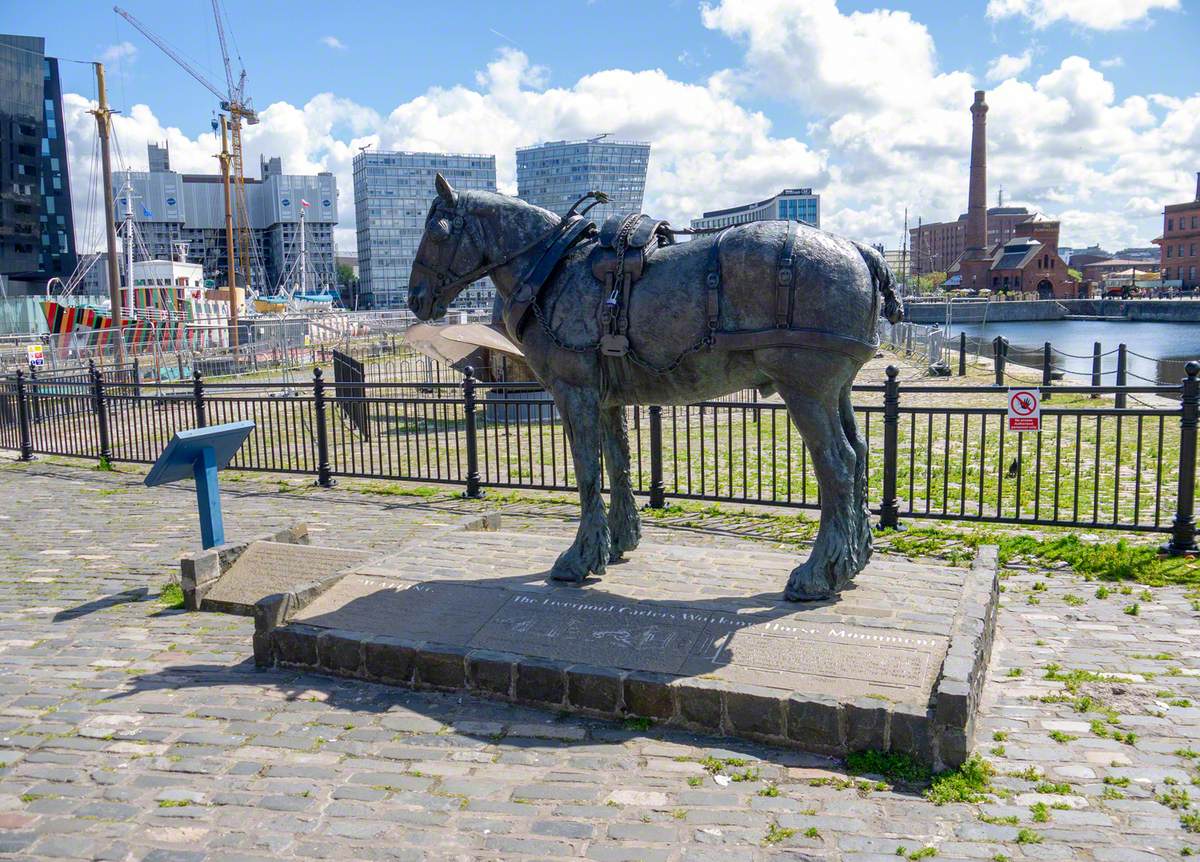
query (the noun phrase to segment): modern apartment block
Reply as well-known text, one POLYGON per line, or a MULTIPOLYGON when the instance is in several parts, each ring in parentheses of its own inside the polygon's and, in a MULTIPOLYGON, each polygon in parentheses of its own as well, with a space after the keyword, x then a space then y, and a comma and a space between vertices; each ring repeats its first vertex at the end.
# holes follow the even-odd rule
MULTIPOLYGON (((358 259, 362 294, 370 295, 376 308, 406 307, 409 278, 430 205, 435 196, 435 177, 440 172, 455 188, 496 191, 495 155, 414 152, 362 151, 353 159, 353 169, 358 259)), ((480 279, 464 289, 451 307, 460 310, 491 310, 496 290, 489 279, 480 279)))
POLYGON ((0 223, 0 274, 26 284, 25 290, 41 294, 49 277, 68 278, 76 267, 76 252, 58 62, 55 58, 44 56, 44 38, 0 34, 0 223))
POLYGON ((642 210, 650 151, 650 143, 610 140, 605 134, 585 140, 548 142, 518 149, 516 153, 518 194, 521 199, 561 215, 582 195, 589 191, 597 190, 608 194, 610 203, 593 208, 588 216, 599 224, 610 214, 637 212, 642 210))
POLYGON ((1198 172, 1195 198, 1190 202, 1168 205, 1164 208, 1162 236, 1153 240, 1160 250, 1160 272, 1163 280, 1179 282, 1184 289, 1194 290, 1200 287, 1200 172, 1198 172))
MULTIPOLYGON (((310 292, 336 288, 333 230, 337 222, 337 189, 334 174, 284 175, 279 157, 260 161, 260 179, 246 177, 246 197, 252 248, 250 257, 251 285, 258 293, 273 294, 284 280, 293 285, 300 246, 299 230, 300 212, 304 209, 310 292)), ((203 264, 206 277, 224 287, 228 270, 224 213, 224 189, 221 175, 182 174, 171 169, 168 149, 149 143, 148 148, 149 172, 129 172, 134 219, 151 259, 172 260, 180 243, 186 244, 186 260, 203 264)), ((125 173, 114 175, 114 218, 119 224, 125 217, 125 173)), ((238 287, 246 286, 245 274, 238 270, 238 287)))
POLYGON ((814 227, 820 228, 820 194, 814 194, 811 188, 792 188, 783 190, 776 195, 767 199, 730 208, 705 212, 700 218, 691 219, 691 227, 705 229, 717 228, 761 220, 779 220, 802 221, 814 227))

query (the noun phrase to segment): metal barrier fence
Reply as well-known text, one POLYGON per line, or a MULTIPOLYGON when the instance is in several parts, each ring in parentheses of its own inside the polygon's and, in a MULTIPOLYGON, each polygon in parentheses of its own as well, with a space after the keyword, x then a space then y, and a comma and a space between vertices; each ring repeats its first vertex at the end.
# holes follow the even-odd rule
MULTIPOLYGON (((27 458, 39 452, 150 464, 177 430, 250 418, 257 426, 231 465, 238 469, 314 475, 326 487, 336 475, 463 484, 471 497, 485 486, 566 490, 574 488, 574 468, 566 435, 551 401, 525 384, 483 384, 470 377, 458 383, 355 383, 341 388, 316 369, 310 386, 240 383, 207 384, 198 374, 186 385, 112 382, 95 370, 86 384, 70 383, 50 394, 22 373, 0 381, 0 445, 27 458)), ((868 495, 885 528, 916 518, 1171 532, 1174 550, 1193 550, 1197 420, 1200 415, 1200 364, 1190 363, 1181 386, 1055 386, 1056 395, 1153 395, 1172 399, 1178 407, 1043 407, 1041 432, 1023 435, 1006 430, 1004 388, 991 386, 906 386, 891 366, 883 384, 856 385, 858 429, 868 451, 868 495), (997 406, 945 406, 953 395, 998 394, 997 406)), ((674 498, 817 508, 821 501, 810 457, 782 402, 774 399, 628 408, 633 485, 655 508, 674 498)))

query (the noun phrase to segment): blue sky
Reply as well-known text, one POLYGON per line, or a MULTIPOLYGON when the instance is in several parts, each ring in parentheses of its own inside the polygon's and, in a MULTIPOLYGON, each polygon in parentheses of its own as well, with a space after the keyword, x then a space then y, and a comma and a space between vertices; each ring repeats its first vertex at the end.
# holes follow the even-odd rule
MULTIPOLYGON (((896 245, 904 206, 928 219, 955 217, 965 204, 965 139, 970 87, 1004 88, 991 99, 993 189, 1003 183, 1010 197, 1064 219, 1064 241, 1144 242, 1154 235, 1153 209, 1190 191, 1187 173, 1200 167, 1200 152, 1184 117, 1200 84, 1194 69, 1200 10, 1189 0, 899 0, 885 5, 831 0, 729 0, 706 11, 694 2, 354 2, 225 2, 231 34, 248 70, 250 92, 259 109, 276 106, 258 143, 279 150, 291 168, 326 167, 339 175, 342 224, 352 220, 347 150, 369 138, 382 146, 496 150, 504 187, 513 147, 548 137, 606 131, 651 139, 654 146, 646 203, 678 220, 705 209, 769 195, 784 185, 813 185, 823 192, 827 228, 896 245), (648 80, 657 97, 679 105, 647 122, 638 95, 648 80), (1149 169, 1156 148, 1173 154, 1166 169, 1149 169), (1083 146, 1086 171, 1062 170, 1083 146), (1074 155, 1062 152, 1062 136, 1077 133, 1074 155), (336 108, 312 103, 322 93, 333 95, 336 108), (1022 132, 1029 111, 1040 120, 1022 132)), ((125 112, 145 106, 125 130, 131 163, 154 135, 169 139, 187 169, 199 169, 215 100, 104 2, 43 1, 0 8, 0 31, 46 36, 48 53, 66 58, 110 60, 110 101, 125 112)), ((121 0, 121 4, 218 82, 223 78, 209 0, 121 0)), ((95 91, 87 66, 63 64, 65 89, 89 99, 95 91)))

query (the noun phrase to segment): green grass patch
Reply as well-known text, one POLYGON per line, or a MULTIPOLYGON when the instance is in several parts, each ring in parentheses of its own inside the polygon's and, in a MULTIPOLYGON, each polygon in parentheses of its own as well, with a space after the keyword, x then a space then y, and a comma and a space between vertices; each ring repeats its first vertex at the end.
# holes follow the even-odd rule
POLYGON ((1027 828, 1023 828, 1019 830, 1016 840, 1018 844, 1040 844, 1043 840, 1042 836, 1034 830, 1027 828))
POLYGON ((172 582, 168 582, 162 586, 159 596, 160 603, 169 609, 181 609, 184 605, 184 595, 181 587, 178 583, 172 582))
MULTIPOLYGON (((772 823, 769 827, 766 835, 763 840, 763 844, 770 845, 777 844, 790 838, 796 834, 797 830, 793 828, 781 827, 777 823, 772 823)), ((816 828, 812 827, 805 833, 807 837, 817 837, 816 828), (812 831, 812 835, 807 834, 812 831)))
POLYGON ((900 752, 887 752, 872 749, 852 753, 846 757, 846 768, 853 775, 871 774, 883 776, 890 783, 902 783, 911 785, 928 783, 932 775, 928 766, 906 753, 900 752))
POLYGON ((975 753, 957 769, 939 774, 933 777, 931 785, 925 793, 925 798, 937 805, 954 802, 973 803, 983 801, 988 793, 992 791, 991 779, 994 774, 993 767, 975 753))

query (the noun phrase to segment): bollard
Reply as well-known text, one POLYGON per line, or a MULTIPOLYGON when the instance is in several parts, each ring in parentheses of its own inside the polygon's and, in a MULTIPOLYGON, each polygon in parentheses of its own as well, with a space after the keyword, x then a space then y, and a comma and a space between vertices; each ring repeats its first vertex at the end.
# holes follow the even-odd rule
MULTIPOLYGON (((1127 380, 1127 346, 1122 342, 1118 347, 1116 375, 1116 385, 1119 387, 1124 387, 1128 385, 1127 380)), ((1114 400, 1115 407, 1119 409, 1125 409, 1127 405, 1127 397, 1124 391, 1116 393, 1114 400)))
POLYGON ((1197 428, 1200 411, 1200 381, 1197 377, 1200 372, 1200 363, 1191 360, 1185 367, 1186 375, 1182 387, 1180 428, 1181 432, 1178 478, 1177 507, 1171 530, 1171 540, 1161 548, 1163 552, 1171 555, 1196 554, 1194 508, 1197 428))
POLYGON ((201 374, 198 369, 193 369, 193 400, 194 406, 195 424, 197 428, 201 428, 206 427, 206 410, 204 400, 204 388, 201 374))
POLYGON ((107 464, 111 462, 112 456, 108 423, 107 406, 102 375, 100 371, 96 368, 94 360, 89 360, 89 370, 92 382, 94 409, 97 419, 99 450, 98 457, 102 464, 107 464))
POLYGON ((1041 381, 1042 390, 1041 397, 1043 401, 1049 400, 1051 396, 1050 389, 1052 385, 1052 348, 1051 344, 1048 340, 1043 347, 1042 382, 1041 381))
POLYGON ((326 418, 326 409, 325 386, 322 376, 322 371, 320 367, 315 367, 313 373, 313 388, 316 432, 318 476, 315 485, 324 488, 331 488, 334 484, 329 460, 328 439, 328 432, 326 418))
POLYGON ((959 353, 958 372, 959 376, 966 376, 966 361, 967 337, 965 332, 960 332, 959 343, 959 353))
POLYGON ((912 356, 912 345, 913 347, 912 338, 913 328, 911 324, 905 323, 905 356, 912 356))
POLYGON ((23 370, 19 369, 16 372, 16 390, 18 421, 20 438, 20 453, 19 460, 27 462, 33 460, 33 449, 30 422, 29 407, 23 370))
MULTIPOLYGON (((1098 388, 1102 382, 1102 377, 1101 370, 1102 364, 1101 360, 1102 346, 1101 342, 1094 342, 1092 362, 1091 385, 1098 388)), ((1090 397, 1094 399, 1100 397, 1098 393, 1093 392, 1090 397)))
POLYGON ((993 340, 993 353, 994 379, 996 387, 1003 387, 1004 385, 1006 358, 1008 345, 1007 340, 1002 336, 997 335, 993 340))
POLYGON ((467 366, 463 369, 465 376, 463 382, 463 397, 465 416, 466 450, 467 460, 466 489, 464 496, 470 499, 482 499, 481 478, 478 465, 477 427, 476 414, 477 406, 476 389, 477 381, 473 376, 473 366, 467 366))
POLYGON ((652 509, 665 509, 665 488, 663 478, 662 421, 662 406, 652 404, 649 408, 650 483, 648 507, 652 509))
POLYGON ((899 400, 898 368, 890 364, 886 370, 887 379, 885 383, 883 420, 884 428, 883 497, 880 508, 879 529, 903 530, 898 518, 899 514, 897 495, 897 487, 899 400))

